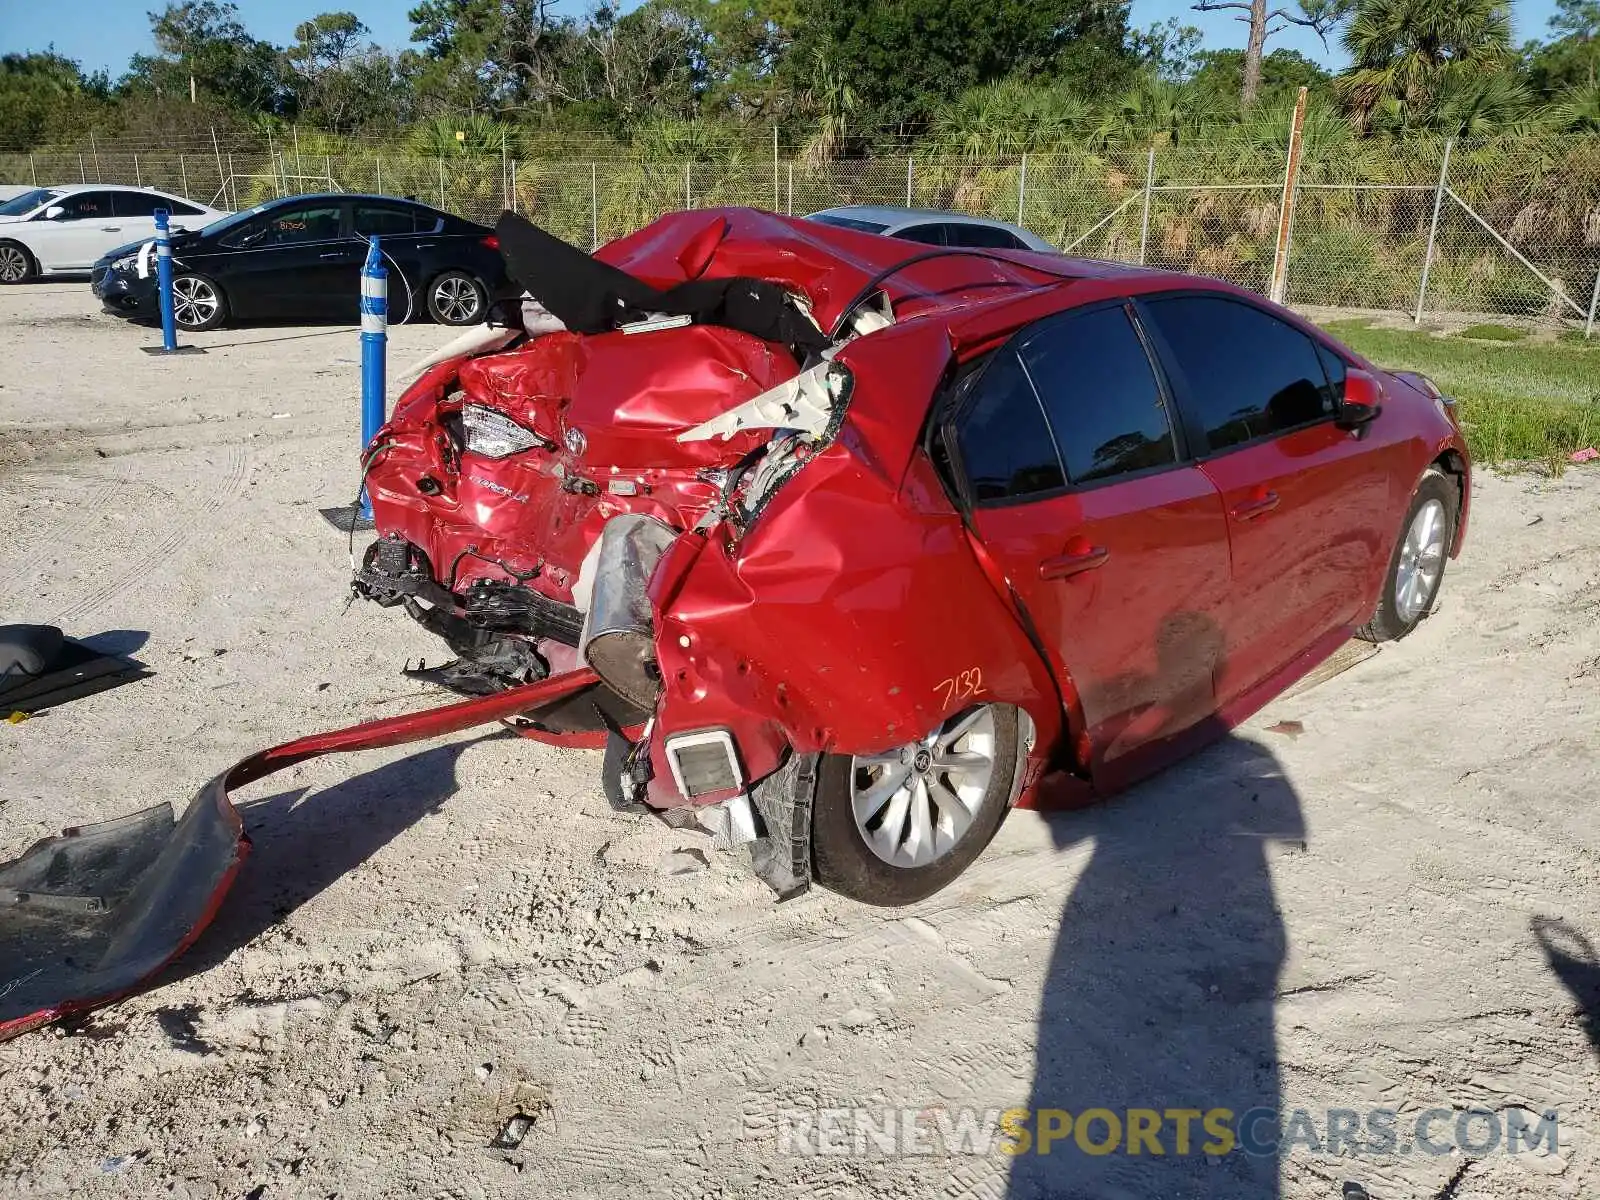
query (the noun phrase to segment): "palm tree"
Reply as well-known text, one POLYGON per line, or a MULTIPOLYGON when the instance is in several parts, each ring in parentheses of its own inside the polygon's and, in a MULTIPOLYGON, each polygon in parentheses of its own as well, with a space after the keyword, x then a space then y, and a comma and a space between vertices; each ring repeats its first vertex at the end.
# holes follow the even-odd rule
POLYGON ((812 56, 812 76, 815 82, 806 97, 818 118, 817 131, 804 148, 803 156, 809 166, 819 166, 831 161, 844 147, 849 117, 857 105, 856 93, 845 77, 834 68, 822 51, 816 49, 812 56))
POLYGON ((1336 81, 1339 91, 1356 120, 1365 127, 1385 106, 1405 124, 1422 123, 1419 118, 1432 109, 1449 68, 1471 67, 1476 71, 1494 71, 1512 60, 1510 8, 1507 0, 1361 0, 1343 39, 1353 65, 1336 81))

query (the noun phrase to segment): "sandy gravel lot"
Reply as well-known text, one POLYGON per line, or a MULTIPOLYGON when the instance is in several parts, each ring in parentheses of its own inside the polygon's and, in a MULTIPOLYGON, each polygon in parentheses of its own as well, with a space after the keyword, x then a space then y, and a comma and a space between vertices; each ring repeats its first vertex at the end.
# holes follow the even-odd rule
MULTIPOLYGON (((818 893, 778 907, 735 859, 655 822, 613 815, 596 787, 596 757, 489 733, 302 765, 242 793, 256 852, 218 921, 162 987, 73 1025, 0 1045, 0 1191, 23 1196, 872 1197, 1340 1197, 1354 1181, 1374 1200, 1600 1196, 1600 963, 1600 822, 1596 818, 1600 699, 1600 470, 1555 479, 1480 475, 1467 556, 1447 574, 1441 611, 1412 638, 1271 707, 1226 742, 1098 810, 1016 816, 958 885, 910 911, 871 911, 818 893), (1049 1157, 974 1153, 798 1155, 782 1136, 811 1108, 1247 1108, 1254 1104, 1321 1115, 1329 1108, 1423 1110, 1557 1109, 1560 1151, 1371 1155, 1298 1143, 1277 1162, 1240 1155, 1088 1156, 1065 1139, 1049 1157), (517 1149, 487 1145, 517 1110, 538 1118, 517 1149)), ((316 510, 348 500, 355 486, 358 339, 352 329, 260 328, 195 336, 208 354, 167 360, 139 353, 157 334, 99 315, 81 282, 0 290, 0 620, 52 621, 148 662, 153 678, 0 730, 0 857, 56 830, 191 793, 243 754, 295 735, 436 702, 397 674, 405 660, 439 648, 400 616, 345 603, 347 548, 316 510)), ((421 325, 395 331, 395 362, 437 346, 442 331, 421 325)))

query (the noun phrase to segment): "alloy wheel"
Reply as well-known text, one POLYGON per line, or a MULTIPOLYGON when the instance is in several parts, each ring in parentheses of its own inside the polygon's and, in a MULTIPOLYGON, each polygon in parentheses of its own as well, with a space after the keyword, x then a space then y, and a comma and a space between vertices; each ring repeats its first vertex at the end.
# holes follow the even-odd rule
POLYGON ((28 273, 28 261, 26 253, 19 246, 0 246, 0 282, 15 283, 25 279, 28 273))
POLYGON ((477 287, 469 280, 456 275, 439 281, 434 288, 434 300, 437 310, 450 321, 456 323, 466 322, 476 315, 481 303, 477 287))
POLYGON ((1408 624, 1417 619, 1430 599, 1441 572, 1445 553, 1446 523, 1444 506, 1438 499, 1430 499, 1418 509, 1407 530, 1396 570, 1394 593, 1396 614, 1402 622, 1408 624))
POLYGON ((177 323, 190 327, 202 325, 214 317, 220 306, 220 300, 214 288, 204 280, 192 277, 181 277, 172 283, 174 316, 177 323))
POLYGON ((957 715, 926 737, 883 755, 855 757, 852 761, 852 807, 856 824, 868 847, 879 858, 895 867, 910 868, 925 866, 949 854, 967 834, 989 790, 995 771, 996 730, 991 707, 984 704, 957 715))

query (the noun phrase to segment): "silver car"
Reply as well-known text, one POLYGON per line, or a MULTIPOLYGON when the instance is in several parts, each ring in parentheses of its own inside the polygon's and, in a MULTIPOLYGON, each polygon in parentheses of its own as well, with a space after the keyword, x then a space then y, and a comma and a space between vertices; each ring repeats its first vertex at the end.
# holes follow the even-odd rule
POLYGON ((874 205, 849 205, 822 210, 808 215, 807 219, 838 227, 937 246, 1029 250, 1056 253, 1056 247, 1017 225, 993 219, 945 211, 874 205))

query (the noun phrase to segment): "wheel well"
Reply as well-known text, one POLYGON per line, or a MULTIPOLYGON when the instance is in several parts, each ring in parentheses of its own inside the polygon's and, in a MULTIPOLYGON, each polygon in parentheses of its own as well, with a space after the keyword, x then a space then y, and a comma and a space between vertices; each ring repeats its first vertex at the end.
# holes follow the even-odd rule
POLYGON ((1461 524, 1465 509, 1465 492, 1467 473, 1467 465, 1463 456, 1457 450, 1447 450, 1431 463, 1429 467, 1436 467, 1452 480, 1457 490, 1457 504, 1455 512, 1456 527, 1453 533, 1452 544, 1458 543, 1461 524))

